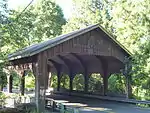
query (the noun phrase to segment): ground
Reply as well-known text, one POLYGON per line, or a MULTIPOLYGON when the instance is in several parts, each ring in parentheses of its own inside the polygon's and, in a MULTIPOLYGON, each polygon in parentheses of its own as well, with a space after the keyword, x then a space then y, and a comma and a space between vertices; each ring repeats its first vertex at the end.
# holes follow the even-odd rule
POLYGON ((136 105, 124 103, 117 102, 111 101, 106 101, 97 99, 85 98, 78 97, 72 96, 56 95, 58 96, 54 95, 49 97, 54 99, 55 99, 55 100, 60 102, 64 102, 64 104, 71 106, 77 107, 79 109, 80 113, 134 113, 132 112, 139 113, 150 113, 150 108, 141 108, 136 106, 136 105))

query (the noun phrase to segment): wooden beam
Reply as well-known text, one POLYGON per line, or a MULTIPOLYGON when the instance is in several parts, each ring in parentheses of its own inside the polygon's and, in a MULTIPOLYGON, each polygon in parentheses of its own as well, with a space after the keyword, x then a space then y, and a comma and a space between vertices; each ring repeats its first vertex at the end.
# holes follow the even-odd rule
POLYGON ((36 104, 38 113, 42 113, 45 112, 45 94, 48 84, 48 67, 47 60, 48 60, 47 56, 47 52, 40 52, 42 53, 38 54, 38 59, 36 65, 35 63, 36 68, 35 66, 36 72, 36 78, 35 76, 36 80, 35 78, 36 82, 36 92, 35 90, 36 96, 36 104))
POLYGON ((13 80, 12 75, 8 74, 7 77, 7 89, 8 93, 12 93, 12 86, 13 80))
POLYGON ((82 59, 81 57, 74 53, 71 53, 71 55, 75 57, 80 63, 83 68, 84 72, 83 70, 84 80, 84 86, 85 84, 84 91, 87 92, 88 92, 88 82, 89 78, 88 74, 87 65, 82 59))
POLYGON ((108 85, 108 63, 106 59, 104 57, 100 56, 96 56, 96 57, 100 62, 102 65, 103 73, 103 77, 102 75, 103 78, 103 82, 104 86, 103 89, 104 87, 103 91, 103 95, 107 96, 105 95, 107 95, 108 85))
POLYGON ((54 66, 56 70, 56 71, 60 70, 61 67, 62 69, 62 64, 59 63, 51 59, 48 59, 48 61, 50 61, 54 66))
POLYGON ((71 93, 73 89, 73 85, 72 87, 73 84, 72 84, 73 80, 74 76, 72 64, 70 60, 65 58, 66 57, 64 57, 60 55, 58 55, 58 58, 62 60, 68 68, 70 81, 70 91, 71 93))
POLYGON ((25 87, 25 78, 26 72, 25 70, 22 74, 21 78, 20 87, 20 92, 22 96, 24 95, 25 87))
POLYGON ((57 87, 57 91, 61 90, 60 89, 60 82, 61 76, 62 64, 60 64, 55 61, 51 59, 47 60, 50 61, 54 66, 57 72, 57 81, 58 79, 57 84, 58 82, 57 87))
POLYGON ((67 67, 69 72, 72 71, 72 65, 70 64, 72 64, 70 60, 64 57, 65 56, 58 55, 58 58, 64 62, 64 63, 67 67))

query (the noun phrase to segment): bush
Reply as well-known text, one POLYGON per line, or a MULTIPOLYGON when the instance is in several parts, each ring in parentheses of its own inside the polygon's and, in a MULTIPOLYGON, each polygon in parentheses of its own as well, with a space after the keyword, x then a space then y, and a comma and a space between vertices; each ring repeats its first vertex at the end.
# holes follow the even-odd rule
POLYGON ((35 111, 36 111, 36 105, 33 103, 25 103, 21 104, 15 107, 18 108, 16 109, 22 110, 26 113, 31 113, 35 111))
POLYGON ((19 105, 15 108, 5 108, 0 110, 0 113, 36 113, 36 105, 34 104, 28 103, 24 103, 26 104, 21 104, 19 105))
POLYGON ((26 113, 22 111, 24 110, 20 110, 16 108, 3 108, 5 109, 1 109, 0 112, 1 113, 26 113))
POLYGON ((3 107, 5 104, 5 100, 7 97, 4 93, 0 92, 0 107, 3 107))

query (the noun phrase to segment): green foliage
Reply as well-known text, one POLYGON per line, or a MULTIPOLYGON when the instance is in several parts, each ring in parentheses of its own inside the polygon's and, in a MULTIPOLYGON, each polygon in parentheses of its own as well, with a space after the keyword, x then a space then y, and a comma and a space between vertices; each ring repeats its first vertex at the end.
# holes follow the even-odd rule
POLYGON ((37 18, 34 24, 35 25, 35 29, 36 29, 34 33, 35 37, 37 37, 42 40, 44 40, 55 37, 56 36, 61 34, 62 30, 61 26, 65 24, 66 21, 65 21, 63 13, 61 8, 54 2, 50 0, 39 0, 35 6, 35 7, 34 11, 37 16, 36 18, 37 18))
POLYGON ((56 88, 57 88, 57 87, 58 81, 57 83, 58 79, 56 75, 57 74, 53 74, 51 78, 52 79, 51 82, 51 87, 56 88))
POLYGON ((118 94, 116 93, 121 94, 125 94, 125 88, 126 90, 125 81, 125 77, 123 75, 117 74, 119 75, 114 74, 112 75, 111 75, 108 81, 108 89, 109 93, 114 93, 118 94))
POLYGON ((11 71, 10 74, 12 76, 13 80, 13 87, 15 88, 19 88, 20 84, 20 78, 18 74, 14 71, 11 71))
POLYGON ((10 13, 9 18, 11 21, 11 23, 6 26, 5 25, 8 34, 7 36, 9 40, 10 44, 9 46, 15 49, 15 50, 19 48, 19 49, 32 44, 47 40, 61 34, 62 29, 61 26, 65 24, 66 21, 65 21, 63 13, 60 7, 54 2, 50 0, 40 0, 38 1, 27 9, 22 14, 21 11, 23 10, 21 9, 20 9, 17 11, 12 10, 10 13), (21 16, 17 16, 21 13, 21 16), (15 18, 19 17, 18 18, 18 19, 15 18), (10 45, 13 44, 13 46, 10 45))
POLYGON ((84 91, 84 77, 81 73, 80 75, 76 75, 73 80, 73 90, 84 91))
POLYGON ((60 84, 61 88, 69 89, 69 83, 70 79, 68 75, 62 75, 61 78, 61 83, 60 84))
POLYGON ((0 99, 6 99, 6 95, 4 93, 0 92, 0 99))
POLYGON ((2 92, 0 92, 0 107, 3 107, 5 104, 5 99, 8 97, 2 92))
POLYGON ((150 2, 149 0, 145 0, 141 1, 142 0, 137 0, 136 2, 131 0, 115 0, 115 2, 112 2, 112 11, 111 16, 113 17, 111 21, 113 25, 114 30, 118 40, 122 43, 127 47, 129 47, 130 51, 132 51, 136 50, 138 46, 143 40, 147 40, 149 38, 150 24, 150 20, 149 16, 150 12, 149 8, 150 6, 150 2))
POLYGON ((103 81, 101 80, 103 80, 100 74, 92 74, 89 79, 89 84, 88 88, 90 92, 102 93, 103 89, 103 81))
POLYGON ((23 110, 20 110, 16 108, 3 108, 5 109, 1 109, 0 112, 1 113, 24 113, 23 110))
POLYGON ((63 33, 67 33, 84 27, 94 24, 99 23, 104 27, 109 29, 108 25, 109 27, 108 21, 110 20, 108 11, 109 7, 105 6, 107 3, 107 1, 103 0, 99 1, 101 0, 73 0, 73 4, 74 8, 72 15, 71 19, 70 17, 66 25, 63 26, 63 33))
POLYGON ((7 81, 6 83, 7 79, 6 74, 3 70, 3 68, 4 68, 2 64, 0 64, 0 92, 2 90, 5 85, 6 87, 7 81))
POLYGON ((25 80, 25 88, 28 88, 26 89, 30 88, 34 89, 35 85, 35 78, 32 72, 28 72, 28 75, 26 75, 25 80))
POLYGON ((0 110, 0 113, 37 113, 36 109, 36 105, 35 104, 28 103, 19 105, 15 108, 5 108, 0 110))
POLYGON ((4 69, 5 65, 6 56, 6 52, 3 50, 3 46, 6 44, 4 43, 5 37, 3 37, 4 33, 3 32, 3 27, 7 22, 7 16, 8 12, 7 5, 7 1, 5 0, 1 0, 0 3, 0 90, 2 90, 2 89, 6 83, 6 77, 5 76, 6 74, 3 69, 4 69))

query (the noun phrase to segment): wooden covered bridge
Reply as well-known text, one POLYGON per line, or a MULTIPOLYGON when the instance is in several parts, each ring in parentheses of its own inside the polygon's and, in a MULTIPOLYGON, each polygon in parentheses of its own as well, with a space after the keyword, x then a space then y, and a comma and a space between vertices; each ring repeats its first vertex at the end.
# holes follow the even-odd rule
MULTIPOLYGON (((107 96, 108 80, 109 76, 114 73, 120 73, 120 69, 124 69, 124 58, 131 55, 129 51, 124 47, 107 32, 103 28, 96 24, 83 29, 72 32, 68 34, 62 35, 50 40, 40 43, 27 47, 8 56, 9 60, 11 63, 11 69, 17 70, 17 71, 22 77, 21 81, 22 87, 22 94, 24 94, 24 77, 27 70, 32 70, 35 76, 36 81, 35 86, 36 104, 39 111, 42 112, 45 106, 45 90, 48 86, 49 72, 57 73, 58 81, 58 85, 57 89, 59 92, 60 86, 60 79, 62 74, 68 74, 70 79, 70 93, 73 89, 72 82, 74 77, 78 74, 84 74, 84 86, 85 84, 84 91, 87 92, 88 90, 88 82, 89 76, 93 73, 100 73, 103 78, 103 94, 107 96)), ((8 79, 9 85, 9 89, 11 92, 11 79, 8 79)), ((129 95, 129 92, 126 93, 129 95)))

